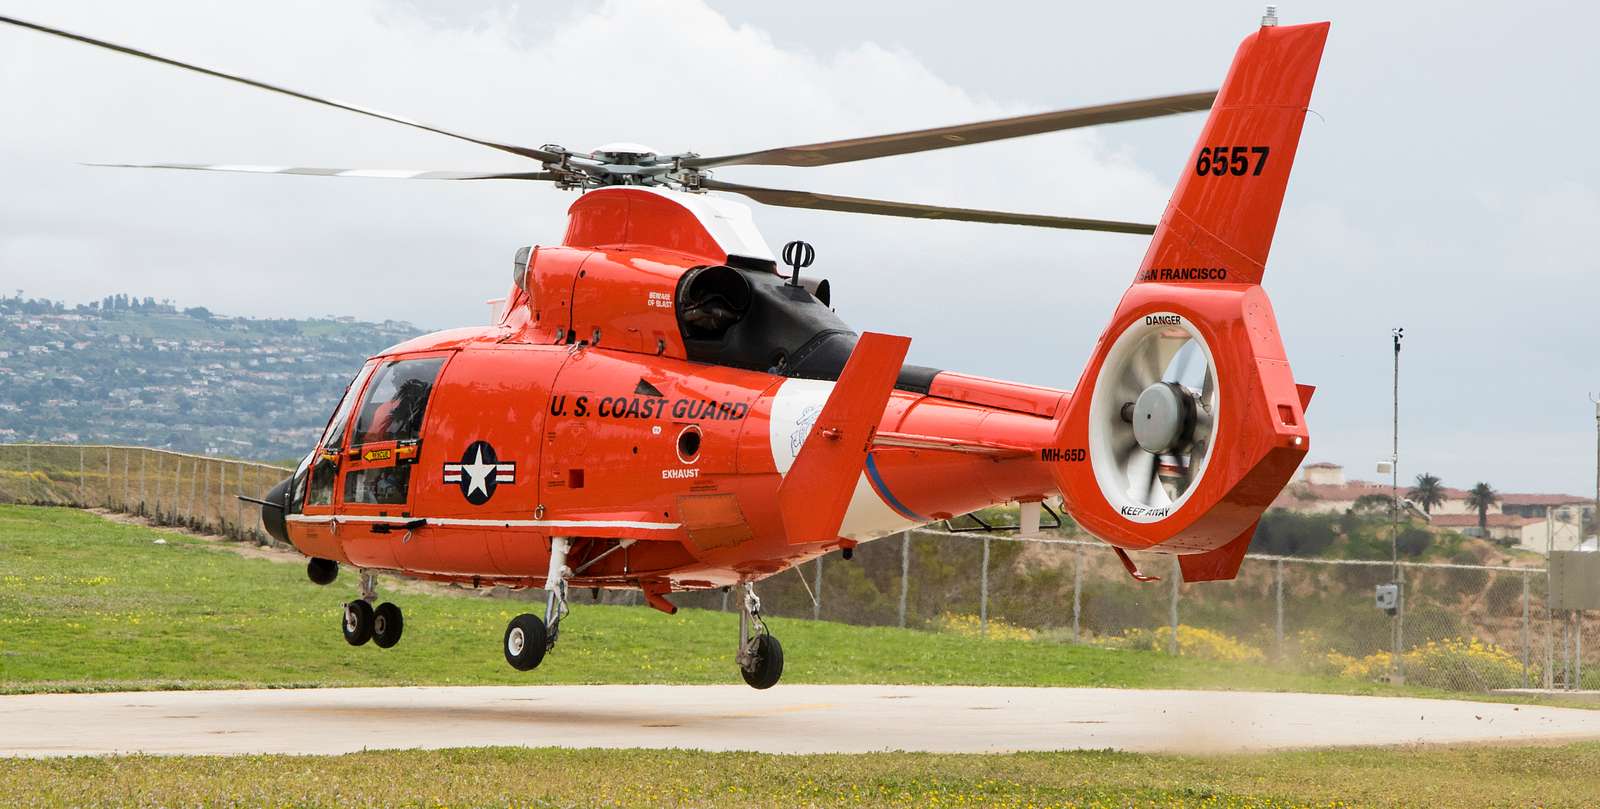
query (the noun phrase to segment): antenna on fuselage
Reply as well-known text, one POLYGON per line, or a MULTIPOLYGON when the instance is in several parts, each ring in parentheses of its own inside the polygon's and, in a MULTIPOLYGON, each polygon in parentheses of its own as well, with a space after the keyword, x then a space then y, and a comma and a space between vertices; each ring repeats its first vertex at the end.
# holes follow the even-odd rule
POLYGON ((796 240, 786 243, 782 251, 782 259, 791 269, 788 285, 796 287, 801 286, 800 279, 800 269, 811 266, 815 257, 815 251, 812 245, 804 241, 796 240))

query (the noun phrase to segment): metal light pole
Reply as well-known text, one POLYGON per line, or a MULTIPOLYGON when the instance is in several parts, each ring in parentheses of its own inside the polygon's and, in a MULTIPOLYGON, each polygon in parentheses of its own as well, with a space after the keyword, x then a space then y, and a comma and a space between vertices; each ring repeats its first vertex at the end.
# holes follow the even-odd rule
POLYGON ((1393 409, 1391 471, 1391 527, 1392 575, 1397 582, 1399 574, 1397 540, 1399 516, 1398 477, 1398 409, 1399 361, 1404 329, 1396 328, 1392 330, 1393 344, 1393 409))
POLYGON ((1391 474, 1391 536, 1392 580, 1396 586, 1396 607, 1392 624, 1392 655, 1394 670, 1394 679, 1403 684, 1405 675, 1402 659, 1404 602, 1404 588, 1398 558, 1398 539, 1400 504, 1398 493, 1398 414, 1399 368, 1401 344, 1404 334, 1404 327, 1392 328, 1393 348, 1393 398, 1391 474))

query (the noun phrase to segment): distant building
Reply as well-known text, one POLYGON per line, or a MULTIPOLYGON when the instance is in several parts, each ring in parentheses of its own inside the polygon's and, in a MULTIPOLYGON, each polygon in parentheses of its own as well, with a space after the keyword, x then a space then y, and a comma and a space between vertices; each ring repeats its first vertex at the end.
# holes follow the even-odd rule
MULTIPOLYGON (((1542 553, 1552 546, 1557 550, 1571 549, 1579 545, 1585 522, 1594 519, 1594 502, 1591 498, 1557 494, 1501 493, 1497 504, 1487 510, 1485 530, 1479 530, 1477 509, 1468 507, 1466 490, 1446 487, 1442 490, 1445 500, 1431 509, 1431 526, 1453 530, 1472 536, 1481 536, 1523 549, 1542 553)), ((1319 462, 1302 466, 1300 478, 1289 483, 1272 503, 1272 507, 1304 513, 1345 513, 1363 496, 1390 497, 1390 483, 1346 479, 1343 467, 1335 463, 1319 462)), ((1401 481, 1400 497, 1404 499, 1413 482, 1401 481)))

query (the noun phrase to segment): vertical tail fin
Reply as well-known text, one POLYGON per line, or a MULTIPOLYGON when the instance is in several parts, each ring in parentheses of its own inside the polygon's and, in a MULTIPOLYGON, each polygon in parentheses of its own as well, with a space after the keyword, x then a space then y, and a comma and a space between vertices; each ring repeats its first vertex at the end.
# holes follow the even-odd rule
POLYGON ((1329 28, 1328 22, 1291 26, 1265 26, 1242 42, 1152 242, 1135 281, 1185 281, 1202 271, 1215 280, 1252 284, 1261 282, 1329 28))
POLYGON ((857 482, 866 462, 869 446, 892 392, 910 344, 910 338, 867 332, 862 335, 778 490, 779 509, 790 545, 829 540, 838 535, 857 482))

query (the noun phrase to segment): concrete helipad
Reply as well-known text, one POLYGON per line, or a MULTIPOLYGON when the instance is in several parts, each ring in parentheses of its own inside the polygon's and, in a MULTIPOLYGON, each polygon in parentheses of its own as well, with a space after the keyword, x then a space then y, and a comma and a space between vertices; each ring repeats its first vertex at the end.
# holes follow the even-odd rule
POLYGON ((370 748, 435 748, 484 745, 683 748, 799 753, 898 750, 960 752, 1102 748, 1155 752, 1211 752, 1373 744, 1558 741, 1600 737, 1600 712, 1580 709, 1419 699, 1271 693, 1040 688, 783 685, 761 693, 742 686, 644 686, 422 687, 34 695, 0 697, 0 756, 37 756, 139 752, 166 754, 341 753, 370 748))

